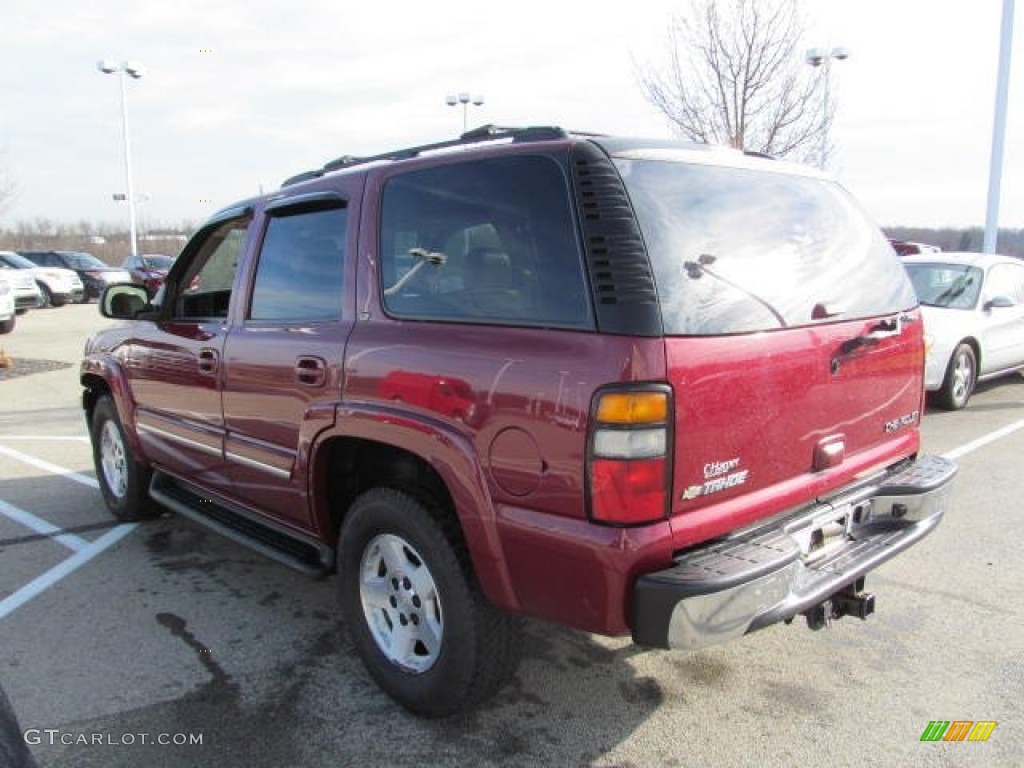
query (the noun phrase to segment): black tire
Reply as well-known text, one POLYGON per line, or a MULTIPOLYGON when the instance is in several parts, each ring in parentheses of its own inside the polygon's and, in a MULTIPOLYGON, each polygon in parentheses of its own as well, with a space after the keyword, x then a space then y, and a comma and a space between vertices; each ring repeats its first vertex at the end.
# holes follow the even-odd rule
POLYGON ((520 621, 498 610, 483 596, 476 582, 454 516, 394 489, 378 488, 366 492, 355 501, 344 520, 338 543, 338 573, 341 604, 348 632, 368 672, 390 697, 417 715, 434 718, 448 716, 479 703, 498 691, 516 673, 521 649, 520 621), (388 646, 393 642, 403 640, 407 653, 388 646))
POLYGON ((946 410, 959 410, 966 406, 974 390, 977 380, 977 360, 973 348, 968 343, 961 343, 957 347, 950 359, 941 388, 937 393, 937 403, 946 410))
POLYGON ((98 482, 107 507, 115 517, 123 521, 134 521, 154 517, 160 512, 148 494, 151 470, 135 459, 128 444, 113 401, 110 396, 102 396, 96 404, 92 416, 91 430, 94 464, 98 482))
POLYGON ((5 335, 14 331, 16 326, 16 315, 12 315, 9 319, 0 322, 0 335, 5 335))
POLYGON ((53 295, 47 286, 43 283, 37 281, 37 285, 40 291, 42 302, 39 308, 48 308, 54 306, 53 295))

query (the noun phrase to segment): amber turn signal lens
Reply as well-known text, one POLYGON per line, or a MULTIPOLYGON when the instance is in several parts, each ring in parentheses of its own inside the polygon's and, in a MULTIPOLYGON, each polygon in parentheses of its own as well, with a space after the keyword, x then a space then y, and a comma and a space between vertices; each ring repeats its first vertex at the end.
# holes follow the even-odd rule
POLYGON ((596 417, 597 421, 608 424, 620 424, 624 425, 664 423, 668 417, 668 398, 665 392, 642 392, 602 393, 598 402, 596 417))

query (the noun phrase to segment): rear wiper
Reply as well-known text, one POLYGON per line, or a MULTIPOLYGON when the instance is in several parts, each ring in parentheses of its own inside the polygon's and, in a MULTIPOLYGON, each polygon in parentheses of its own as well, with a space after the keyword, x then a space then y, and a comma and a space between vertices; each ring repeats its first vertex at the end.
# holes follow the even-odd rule
POLYGON ((715 278, 759 304, 769 312, 782 328, 789 327, 781 313, 766 300, 732 281, 709 269, 710 265, 718 259, 713 254, 701 254, 696 261, 685 261, 683 265, 688 276, 692 279, 699 279, 705 274, 715 278))

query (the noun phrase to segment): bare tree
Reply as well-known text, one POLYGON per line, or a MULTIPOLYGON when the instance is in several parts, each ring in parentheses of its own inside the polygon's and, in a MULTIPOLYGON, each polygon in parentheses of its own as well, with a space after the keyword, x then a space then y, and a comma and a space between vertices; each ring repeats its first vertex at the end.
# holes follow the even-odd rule
POLYGON ((0 149, 0 216, 12 206, 15 200, 17 192, 17 187, 6 162, 6 153, 0 149))
POLYGON ((820 160, 823 133, 827 137, 834 110, 832 101, 823 95, 825 74, 807 66, 801 53, 802 21, 792 0, 690 0, 688 12, 673 17, 667 36, 667 66, 640 71, 641 84, 647 99, 671 121, 675 130, 686 139, 726 145, 807 162, 820 160))

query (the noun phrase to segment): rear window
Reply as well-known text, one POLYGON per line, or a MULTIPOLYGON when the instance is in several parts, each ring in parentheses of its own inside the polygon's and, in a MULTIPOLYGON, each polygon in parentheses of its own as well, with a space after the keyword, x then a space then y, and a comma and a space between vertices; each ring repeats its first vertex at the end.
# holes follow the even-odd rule
POLYGON ((637 213, 654 270, 666 335, 713 335, 757 332, 834 321, 870 317, 911 308, 917 304, 911 285, 883 235, 839 185, 821 179, 778 172, 668 161, 615 159, 637 213))

